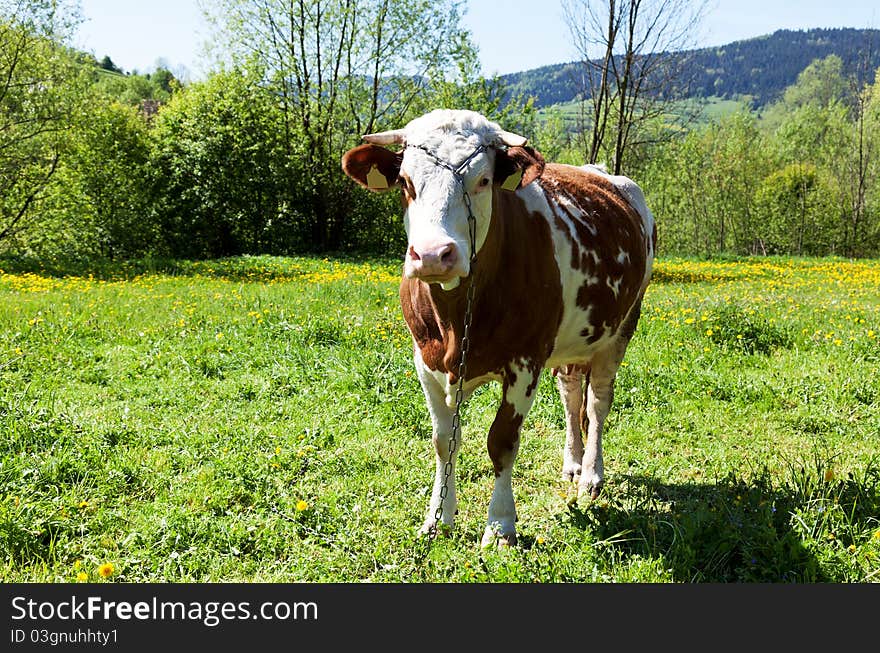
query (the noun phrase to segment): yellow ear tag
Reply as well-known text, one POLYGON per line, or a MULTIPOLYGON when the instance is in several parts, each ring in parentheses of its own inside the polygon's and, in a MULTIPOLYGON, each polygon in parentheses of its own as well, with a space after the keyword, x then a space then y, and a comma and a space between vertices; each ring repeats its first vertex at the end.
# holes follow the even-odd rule
POLYGON ((502 185, 502 188, 506 190, 512 191, 516 190, 522 178, 523 174, 523 170, 518 170, 506 179, 502 185))
POLYGON ((367 184, 370 188, 377 189, 388 189, 388 183, 386 178, 382 173, 378 171, 376 165, 373 165, 369 171, 366 178, 367 184))

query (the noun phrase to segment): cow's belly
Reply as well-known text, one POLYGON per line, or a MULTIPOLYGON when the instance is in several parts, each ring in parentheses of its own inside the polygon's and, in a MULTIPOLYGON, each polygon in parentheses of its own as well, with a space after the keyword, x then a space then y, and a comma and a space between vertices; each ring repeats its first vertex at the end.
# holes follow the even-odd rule
POLYGON ((556 368, 571 364, 580 364, 587 363, 597 351, 604 349, 613 342, 615 336, 610 329, 603 329, 601 333, 596 333, 597 339, 588 338, 583 335, 585 330, 594 331, 586 316, 586 312, 576 308, 572 309, 567 307, 555 339, 554 346, 545 366, 556 368))
MULTIPOLYGON (((584 217, 579 231, 572 222, 579 209, 564 197, 558 197, 553 207, 544 199, 543 207, 550 228, 555 260, 559 271, 561 288, 562 315, 546 367, 561 367, 565 365, 588 363, 595 354, 611 345, 617 338, 621 325, 644 290, 650 277, 650 264, 652 252, 638 251, 646 245, 634 230, 618 229, 602 240, 589 237, 597 231, 588 217, 584 217)), ((536 206, 540 204, 539 199, 534 199, 536 206)))
POLYGON ((563 308, 562 316, 546 367, 557 367, 588 362, 594 353, 607 347, 614 339, 624 316, 630 309, 633 289, 622 287, 618 278, 605 275, 597 275, 574 268, 570 265, 571 257, 571 242, 555 229, 556 261, 560 272, 563 308))

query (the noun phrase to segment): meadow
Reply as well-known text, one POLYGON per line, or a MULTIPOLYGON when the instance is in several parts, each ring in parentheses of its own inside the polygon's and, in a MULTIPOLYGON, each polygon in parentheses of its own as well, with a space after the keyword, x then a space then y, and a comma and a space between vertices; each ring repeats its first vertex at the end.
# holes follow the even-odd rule
POLYGON ((514 478, 521 544, 509 550, 479 549, 493 477, 484 441, 500 395, 495 384, 479 390, 464 411, 459 477, 460 510, 455 531, 430 543, 417 537, 434 472, 430 422, 411 362, 411 346, 397 303, 398 261, 246 257, 212 261, 134 262, 89 270, 0 261, 0 579, 10 582, 878 582, 880 569, 880 261, 825 259, 660 260, 618 382, 604 441, 606 485, 599 500, 578 502, 560 475, 564 430, 562 410, 551 374, 543 375, 537 401, 526 421, 514 478))

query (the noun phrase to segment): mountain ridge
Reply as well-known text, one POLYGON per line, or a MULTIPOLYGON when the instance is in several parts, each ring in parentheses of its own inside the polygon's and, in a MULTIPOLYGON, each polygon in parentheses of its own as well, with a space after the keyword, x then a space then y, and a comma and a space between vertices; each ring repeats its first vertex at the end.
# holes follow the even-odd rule
MULTIPOLYGON (((687 57, 694 76, 682 97, 697 98, 719 97, 726 99, 749 97, 755 107, 761 107, 777 99, 786 87, 794 83, 799 73, 813 61, 835 54, 842 58, 845 74, 865 74, 859 70, 867 55, 867 74, 872 76, 880 65, 880 29, 860 28, 814 28, 806 30, 780 30, 767 34, 716 46, 662 54, 671 57, 687 57)), ((582 73, 583 64, 576 60, 497 76, 505 85, 509 99, 518 95, 535 97, 535 105, 540 108, 577 99, 580 90, 576 78, 582 73)))

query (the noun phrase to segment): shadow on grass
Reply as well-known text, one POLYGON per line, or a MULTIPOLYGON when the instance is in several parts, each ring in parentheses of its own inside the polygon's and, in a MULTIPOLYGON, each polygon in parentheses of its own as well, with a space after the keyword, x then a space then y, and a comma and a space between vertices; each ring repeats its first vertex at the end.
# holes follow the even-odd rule
POLYGON ((614 547, 621 556, 661 557, 677 582, 844 582, 864 580, 850 552, 856 540, 870 540, 880 514, 880 467, 872 460, 862 477, 828 481, 806 466, 792 466, 790 480, 781 489, 772 485, 766 472, 747 482, 731 476, 714 483, 690 483, 668 484, 651 477, 632 475, 617 477, 606 498, 583 507, 573 506, 567 514, 572 527, 590 531, 605 545, 614 547))
POLYGON ((294 256, 246 255, 213 259, 195 260, 150 257, 126 260, 93 259, 89 260, 67 260, 37 259, 24 257, 0 258, 0 271, 13 274, 34 274, 45 277, 61 278, 70 277, 89 277, 103 281, 122 281, 149 274, 159 274, 173 276, 201 276, 235 282, 264 282, 292 280, 307 272, 314 271, 333 263, 348 264, 369 264, 382 266, 399 267, 400 259, 393 257, 353 253, 335 253, 294 256))
POLYGON ((711 273, 697 270, 672 270, 660 268, 655 268, 652 273, 651 282, 657 284, 716 284, 720 282, 738 280, 743 278, 743 274, 738 274, 734 272, 726 273, 715 272, 711 273))

